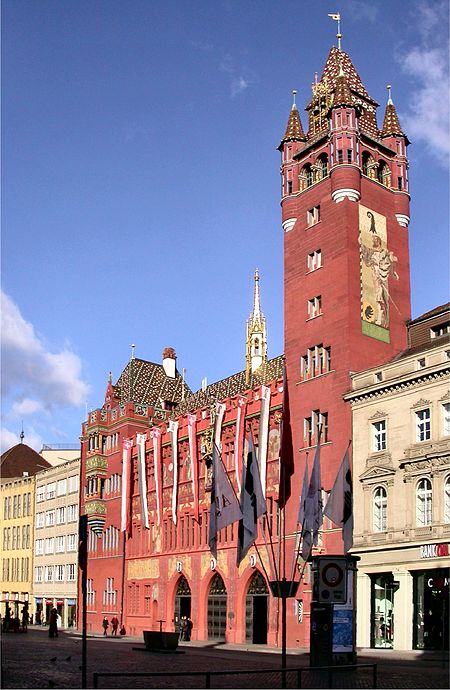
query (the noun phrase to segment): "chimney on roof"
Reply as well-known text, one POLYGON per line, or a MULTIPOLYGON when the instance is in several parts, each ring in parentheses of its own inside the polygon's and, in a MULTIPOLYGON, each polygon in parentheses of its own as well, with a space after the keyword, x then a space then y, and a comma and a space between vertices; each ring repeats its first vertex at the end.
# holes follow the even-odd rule
POLYGON ((164 371, 167 376, 171 378, 175 378, 176 372, 176 353, 174 349, 170 347, 166 347, 163 352, 163 363, 162 361, 164 371))

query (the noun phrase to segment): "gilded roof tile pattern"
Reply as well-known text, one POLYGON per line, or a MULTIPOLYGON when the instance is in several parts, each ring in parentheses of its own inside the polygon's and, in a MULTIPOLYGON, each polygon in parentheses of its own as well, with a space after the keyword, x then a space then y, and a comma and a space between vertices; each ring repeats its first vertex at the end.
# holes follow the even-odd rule
POLYGON ((181 402, 183 395, 183 386, 185 396, 191 393, 190 388, 184 383, 181 375, 176 371, 175 379, 167 376, 162 365, 136 358, 129 361, 114 387, 115 398, 121 403, 131 400, 135 402, 161 407, 161 401, 168 401, 175 403, 181 402))
POLYGON ((281 141, 280 146, 288 141, 297 141, 304 140, 305 136, 302 125, 299 113, 297 107, 293 107, 290 112, 290 113, 285 133, 281 141))
POLYGON ((246 384, 246 374, 245 370, 237 373, 227 378, 207 386, 205 391, 200 390, 187 396, 183 402, 179 404, 173 414, 173 416, 178 416, 199 409, 210 406, 216 401, 220 401, 261 385, 265 385, 272 381, 282 379, 284 367, 284 356, 281 355, 262 364, 251 376, 250 384, 246 384))
POLYGON ((396 111, 395 107, 392 103, 388 103, 386 109, 383 124, 382 132, 382 136, 386 136, 396 134, 404 136, 404 134, 400 126, 399 120, 396 111))

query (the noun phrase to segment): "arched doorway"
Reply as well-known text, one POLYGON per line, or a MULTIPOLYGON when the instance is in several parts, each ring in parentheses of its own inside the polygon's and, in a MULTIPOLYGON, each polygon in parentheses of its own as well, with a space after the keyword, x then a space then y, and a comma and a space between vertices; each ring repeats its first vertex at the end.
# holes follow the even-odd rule
POLYGON ((215 574, 211 582, 208 597, 208 639, 225 640, 226 628, 227 593, 223 580, 218 574, 215 574))
POLYGON ((268 622, 268 588, 265 579, 258 570, 253 575, 250 581, 246 599, 246 641, 255 644, 267 644, 268 622))
POLYGON ((178 581, 175 597, 175 601, 174 618, 175 626, 177 626, 178 622, 182 616, 191 617, 191 591, 188 583, 185 577, 182 575, 178 581))

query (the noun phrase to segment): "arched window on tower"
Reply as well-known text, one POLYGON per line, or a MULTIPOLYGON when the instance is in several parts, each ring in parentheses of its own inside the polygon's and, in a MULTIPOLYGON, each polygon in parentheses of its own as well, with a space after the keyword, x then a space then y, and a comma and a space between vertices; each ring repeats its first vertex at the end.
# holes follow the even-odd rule
POLYGON ((373 179, 375 179, 376 164, 372 156, 368 151, 364 151, 362 155, 362 166, 363 174, 373 179))
POLYGON ((382 486, 378 486, 373 493, 373 532, 384 532, 387 528, 387 494, 386 489, 382 486))
POLYGON ((416 487, 416 525, 419 527, 427 526, 432 524, 432 485, 430 479, 424 478, 419 481, 416 487))
POLYGON ((303 185, 303 189, 310 187, 313 183, 313 172, 311 164, 307 164, 303 167, 302 172, 302 176, 304 184, 303 185))
POLYGON ((319 175, 320 179, 324 179, 328 174, 328 158, 327 154, 323 153, 318 157, 317 161, 317 165, 319 169, 319 175))
POLYGON ((385 161, 380 161, 379 164, 377 173, 378 181, 390 189, 391 183, 391 172, 389 167, 385 161))

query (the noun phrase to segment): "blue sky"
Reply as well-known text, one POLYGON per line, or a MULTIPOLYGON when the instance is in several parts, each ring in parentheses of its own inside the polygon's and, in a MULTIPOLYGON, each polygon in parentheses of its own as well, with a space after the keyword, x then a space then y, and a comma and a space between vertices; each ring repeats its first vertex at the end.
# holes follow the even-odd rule
POLYGON ((42 443, 76 443, 86 410, 102 405, 109 370, 116 381, 135 343, 137 357, 159 362, 164 346, 174 347, 191 389, 199 389, 203 376, 213 382, 244 368, 245 322, 251 309, 254 269, 260 269, 262 305, 267 320, 270 358, 283 352, 283 235, 280 221, 278 144, 285 130, 294 87, 303 121, 315 70, 320 74, 336 35, 336 25, 326 14, 341 11, 344 50, 349 53, 370 95, 381 104, 377 119, 381 126, 389 83, 402 126, 410 138, 411 221, 410 226, 412 308, 414 317, 448 300, 448 2, 342 0, 336 5, 325 1, 171 0, 2 0, 2 357, 2 450, 17 442, 23 421, 26 442, 39 450, 42 443))

